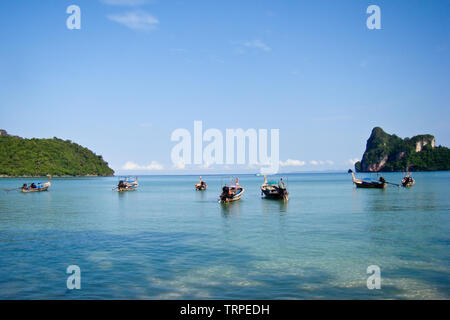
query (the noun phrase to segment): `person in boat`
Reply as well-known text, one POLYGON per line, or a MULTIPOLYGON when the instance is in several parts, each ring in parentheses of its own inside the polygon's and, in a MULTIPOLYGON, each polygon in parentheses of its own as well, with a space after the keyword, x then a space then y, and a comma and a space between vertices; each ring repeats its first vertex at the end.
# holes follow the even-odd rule
POLYGON ((200 176, 199 178, 200 186, 203 187, 201 188, 206 187, 206 181, 205 183, 202 179, 202 176, 200 176))
POLYGON ((35 183, 33 182, 30 187, 31 189, 35 189, 36 187, 35 183))
POLYGON ((286 189, 286 187, 285 183, 284 183, 282 178, 280 178, 280 180, 278 184, 278 187, 281 189, 286 189))
POLYGON ((382 177, 380 177, 379 180, 381 183, 385 183, 387 181, 382 177))
POLYGON ((22 187, 22 189, 27 190, 28 188, 28 187, 27 183, 24 183, 22 187))
POLYGON ((235 181, 235 185, 238 186, 239 186, 239 178, 236 178, 235 181))
POLYGON ((226 201, 227 199, 231 199, 235 196, 236 192, 237 191, 233 188, 229 186, 224 186, 222 190, 223 191, 221 195, 220 196, 220 200, 222 201, 226 201))

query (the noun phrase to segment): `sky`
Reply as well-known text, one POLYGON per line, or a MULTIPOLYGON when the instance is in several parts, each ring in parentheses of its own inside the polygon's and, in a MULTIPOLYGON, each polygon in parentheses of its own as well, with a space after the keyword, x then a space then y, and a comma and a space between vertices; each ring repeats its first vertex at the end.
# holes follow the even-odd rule
POLYGON ((336 170, 349 169, 354 161, 361 158, 372 128, 377 126, 403 137, 429 133, 435 135, 437 145, 450 146, 449 108, 450 94, 450 18, 450 1, 377 1, 323 1, 267 1, 261 0, 235 1, 89 0, 50 0, 46 1, 6 0, 0 2, 0 127, 11 134, 27 137, 70 139, 100 154, 118 174, 169 174, 239 172, 257 172, 249 166, 175 166, 171 160, 171 150, 177 144, 170 139, 174 129, 183 128, 193 132, 194 120, 202 121, 204 129, 216 128, 224 132, 228 128, 280 129, 280 172, 336 170), (65 11, 69 5, 78 5, 81 11, 81 29, 67 29, 66 22, 70 15, 65 11), (381 12, 381 29, 367 29, 368 5, 378 5, 381 12))

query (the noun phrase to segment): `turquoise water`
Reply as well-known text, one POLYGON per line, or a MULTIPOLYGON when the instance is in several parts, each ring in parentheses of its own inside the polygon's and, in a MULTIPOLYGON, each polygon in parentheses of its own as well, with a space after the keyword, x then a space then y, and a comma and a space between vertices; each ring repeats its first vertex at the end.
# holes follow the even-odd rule
MULTIPOLYGON (((111 190, 117 182, 117 178, 53 179, 50 192, 29 194, 14 192, 0 194, 0 299, 306 299, 429 298, 448 299, 450 295, 450 172, 415 173, 416 185, 408 189, 389 186, 386 190, 354 189, 350 175, 341 173, 299 174, 288 176, 289 203, 261 199, 259 189, 263 177, 240 176, 240 183, 247 189, 241 201, 225 205, 217 203, 223 178, 219 176, 203 176, 210 188, 204 192, 193 191, 197 176, 141 176, 139 191, 120 194, 111 190), (366 285, 368 265, 378 265, 381 269, 381 290, 369 290, 366 285), (70 265, 78 265, 81 270, 81 290, 68 290, 66 268, 70 265)), ((0 179, 0 188, 15 188, 30 179, 0 179)), ((402 174, 384 174, 387 181, 400 182, 402 174)))

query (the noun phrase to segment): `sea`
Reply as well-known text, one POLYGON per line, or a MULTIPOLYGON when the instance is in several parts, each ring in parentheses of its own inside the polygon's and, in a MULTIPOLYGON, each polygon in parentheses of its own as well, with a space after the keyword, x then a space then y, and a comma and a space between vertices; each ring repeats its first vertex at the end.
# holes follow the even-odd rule
MULTIPOLYGON (((209 188, 204 192, 193 189, 199 176, 139 176, 139 190, 122 193, 112 190, 118 183, 118 177, 90 178, 53 178, 49 191, 40 193, 0 192, 0 299, 450 299, 450 172, 425 172, 412 174, 417 183, 409 189, 390 184, 386 189, 356 189, 349 173, 289 173, 283 177, 290 193, 288 202, 264 199, 259 191, 264 178, 254 175, 239 175, 240 183, 246 190, 240 201, 227 204, 217 203, 222 185, 230 181, 230 176, 204 175, 209 188), (73 288, 75 275, 80 288, 73 288)), ((1 178, 0 189, 13 189, 33 179, 1 178)), ((386 181, 398 184, 403 177, 402 173, 385 173, 386 181)), ((358 174, 362 179, 369 174, 358 174)))

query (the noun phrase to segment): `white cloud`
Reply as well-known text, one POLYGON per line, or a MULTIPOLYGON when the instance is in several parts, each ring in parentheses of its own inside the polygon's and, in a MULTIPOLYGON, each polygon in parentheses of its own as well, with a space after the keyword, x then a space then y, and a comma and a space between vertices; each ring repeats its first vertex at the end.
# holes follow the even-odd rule
POLYGON ((135 163, 131 161, 129 161, 125 163, 125 165, 121 168, 124 170, 163 170, 164 168, 163 166, 156 161, 152 161, 151 164, 142 166, 135 163))
POLYGON ((352 158, 354 159, 349 159, 347 162, 347 164, 353 165, 360 160, 357 158, 352 158))
POLYGON ((180 161, 176 164, 174 164, 174 168, 177 169, 181 169, 179 170, 184 169, 185 169, 185 163, 182 161, 180 161))
POLYGON ((137 6, 142 5, 148 2, 147 0, 99 0, 103 3, 108 5, 121 6, 137 6))
POLYGON ((250 41, 247 41, 243 43, 243 47, 244 46, 248 48, 253 48, 262 50, 268 52, 272 50, 269 46, 260 40, 254 40, 250 41))
POLYGON ((300 167, 306 165, 306 162, 304 161, 296 160, 292 159, 288 159, 285 161, 280 161, 280 166, 284 167, 285 166, 291 166, 296 167, 294 166, 300 167))
POLYGON ((118 14, 108 15, 108 19, 115 22, 122 24, 131 29, 144 30, 150 30, 155 28, 159 24, 159 20, 148 13, 144 11, 135 11, 118 14))
POLYGON ((271 166, 271 162, 267 162, 263 163, 259 162, 255 162, 257 163, 250 163, 245 167, 248 169, 253 169, 258 168, 271 166))
POLYGON ((320 165, 334 165, 334 162, 330 160, 312 160, 311 159, 310 164, 315 166, 320 165))

